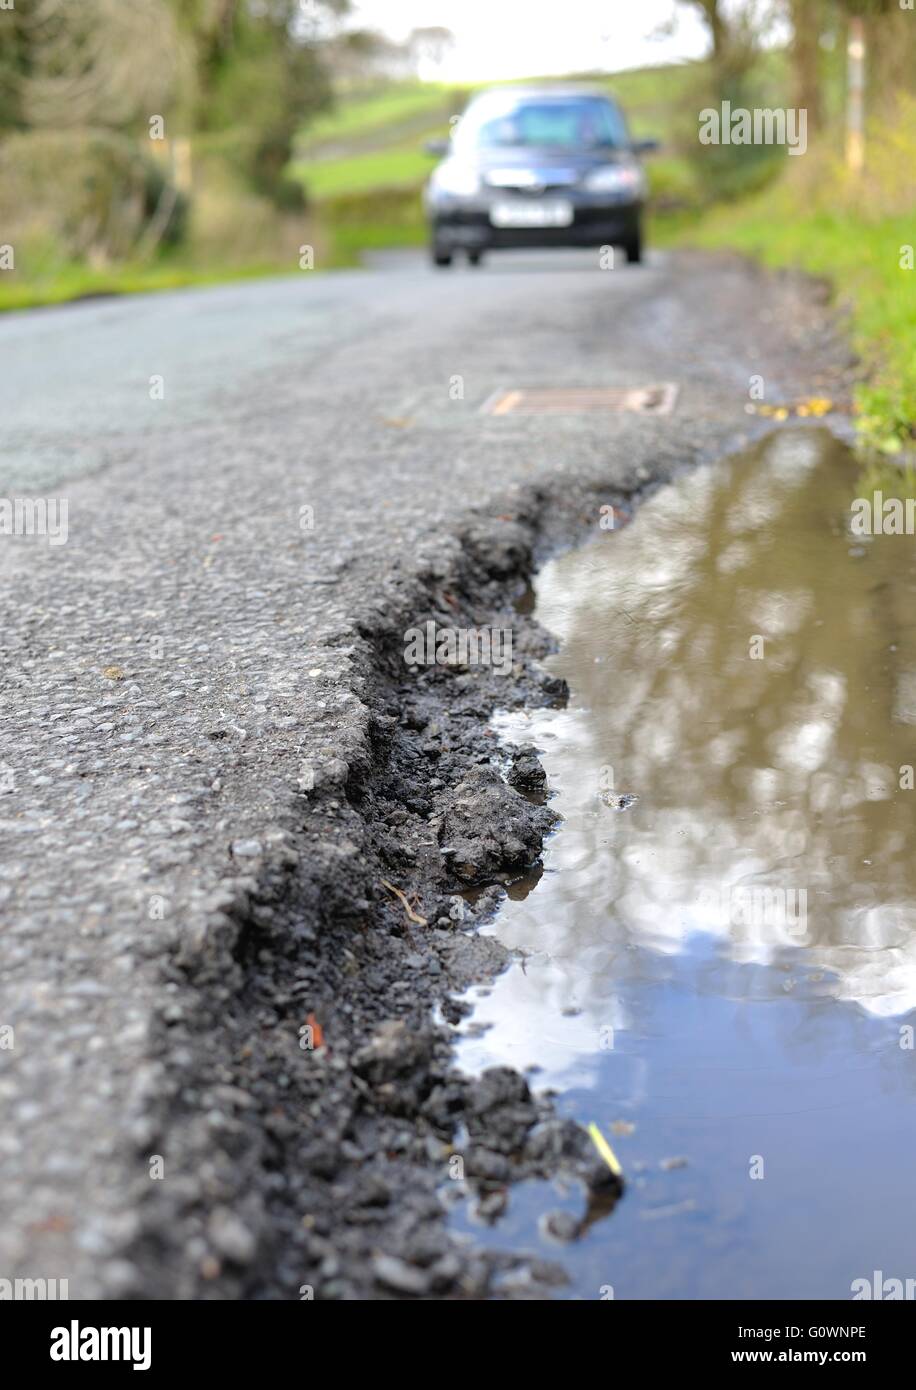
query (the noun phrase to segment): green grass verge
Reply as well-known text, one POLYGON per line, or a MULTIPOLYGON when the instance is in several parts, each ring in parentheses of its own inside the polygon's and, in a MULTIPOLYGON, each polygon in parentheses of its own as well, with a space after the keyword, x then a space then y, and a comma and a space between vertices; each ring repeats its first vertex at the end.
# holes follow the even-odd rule
POLYGON ((64 267, 52 275, 6 285, 0 275, 0 313, 55 305, 84 299, 181 289, 292 273, 290 265, 266 262, 206 268, 165 263, 146 266, 119 266, 103 271, 92 271, 78 265, 64 267))
POLYGON ((392 224, 357 224, 332 228, 329 237, 330 257, 327 268, 333 269, 352 268, 360 265, 364 254, 374 251, 424 245, 426 241, 426 230, 422 224, 410 225, 396 223, 392 224))
POLYGON ((914 224, 911 215, 888 216, 875 220, 850 212, 806 211, 792 186, 781 186, 746 204, 720 210, 683 231, 680 239, 704 248, 733 248, 773 267, 794 266, 829 279, 837 298, 851 306, 853 343, 869 371, 869 379, 856 390, 857 424, 862 445, 883 455, 898 455, 912 443, 916 421, 916 270, 901 268, 901 248, 914 245, 914 224))
POLYGON ((294 163, 290 168, 291 176, 302 179, 310 199, 320 200, 342 194, 361 193, 377 188, 384 189, 395 187, 420 187, 436 162, 422 150, 420 141, 415 140, 401 146, 354 155, 336 160, 294 163))
POLYGON ((308 126, 300 141, 300 150, 304 153, 313 147, 345 141, 376 133, 389 126, 396 126, 429 115, 431 125, 435 123, 451 89, 441 84, 412 82, 392 84, 374 93, 341 100, 331 112, 317 119, 308 126))

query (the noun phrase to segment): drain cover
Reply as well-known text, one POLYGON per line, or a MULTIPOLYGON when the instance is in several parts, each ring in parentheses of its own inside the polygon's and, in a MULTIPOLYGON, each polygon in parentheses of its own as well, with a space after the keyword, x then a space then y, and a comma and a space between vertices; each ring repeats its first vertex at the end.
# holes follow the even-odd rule
POLYGON ((678 393, 678 387, 670 382, 635 388, 550 388, 501 390, 493 394, 482 407, 482 413, 501 416, 511 414, 561 414, 591 412, 627 412, 656 415, 670 414, 673 409, 678 393))

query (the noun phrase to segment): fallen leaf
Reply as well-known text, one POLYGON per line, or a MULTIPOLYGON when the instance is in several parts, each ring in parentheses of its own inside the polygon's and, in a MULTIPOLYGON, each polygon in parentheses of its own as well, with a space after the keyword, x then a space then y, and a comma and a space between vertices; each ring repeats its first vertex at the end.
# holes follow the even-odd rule
POLYGON ((315 1017, 314 1013, 309 1013, 307 1017, 307 1022, 312 1030, 312 1042, 314 1050, 320 1049, 324 1044, 324 1037, 322 1027, 315 1017))
POLYGON ((61 1214, 54 1214, 38 1222, 32 1224, 27 1228, 32 1234, 67 1233, 72 1229, 72 1222, 68 1216, 61 1214))
POLYGON ((829 413, 833 408, 833 403, 831 399, 826 397, 809 397, 798 404, 797 411, 799 415, 808 415, 819 417, 829 413))

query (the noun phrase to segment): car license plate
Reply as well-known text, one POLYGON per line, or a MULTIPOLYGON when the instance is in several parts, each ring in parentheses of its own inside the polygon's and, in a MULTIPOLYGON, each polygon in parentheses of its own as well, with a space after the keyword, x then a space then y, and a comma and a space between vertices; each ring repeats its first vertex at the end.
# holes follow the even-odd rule
POLYGON ((511 201, 496 202, 490 209, 490 220, 492 225, 498 228, 546 228, 565 227, 571 225, 574 219, 574 210, 572 204, 565 200, 525 201, 521 200, 511 201))

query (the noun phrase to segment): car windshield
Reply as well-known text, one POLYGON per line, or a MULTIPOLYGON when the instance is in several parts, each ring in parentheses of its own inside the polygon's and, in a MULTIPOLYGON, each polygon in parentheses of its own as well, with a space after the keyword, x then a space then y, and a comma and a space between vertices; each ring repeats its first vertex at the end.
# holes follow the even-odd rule
POLYGON ((500 94, 480 99, 472 104, 458 125, 455 135, 455 147, 465 152, 477 149, 515 147, 561 148, 618 147, 628 144, 628 134, 622 114, 610 101, 597 97, 584 96, 528 98, 500 94))

